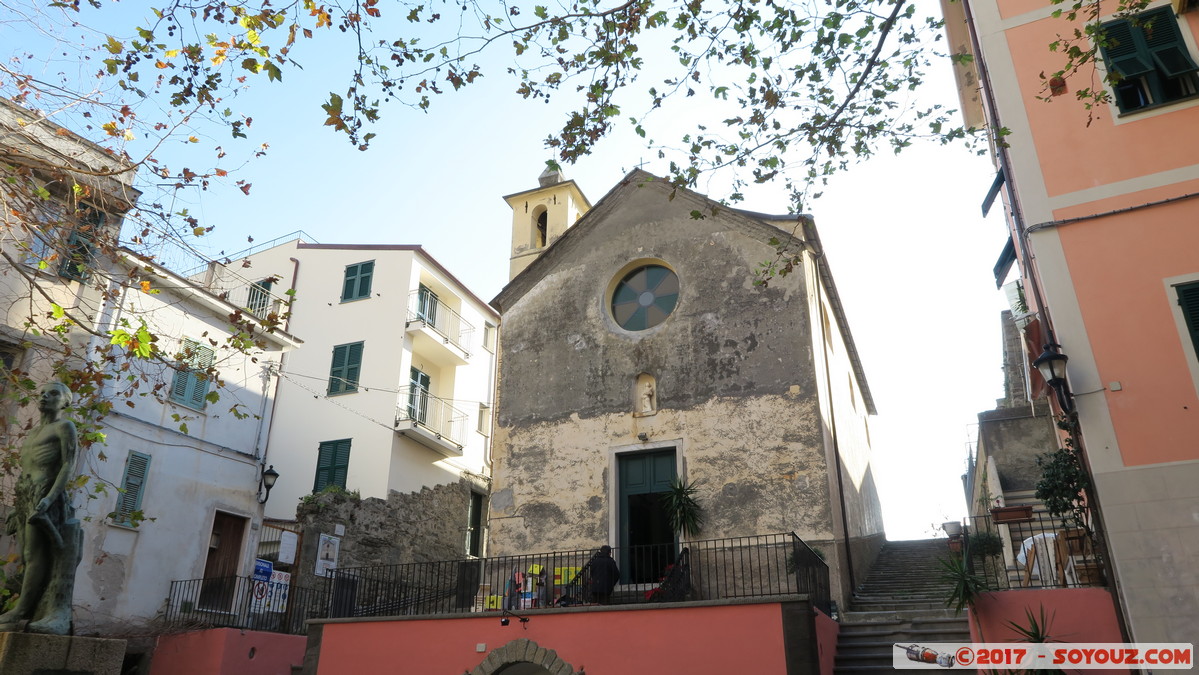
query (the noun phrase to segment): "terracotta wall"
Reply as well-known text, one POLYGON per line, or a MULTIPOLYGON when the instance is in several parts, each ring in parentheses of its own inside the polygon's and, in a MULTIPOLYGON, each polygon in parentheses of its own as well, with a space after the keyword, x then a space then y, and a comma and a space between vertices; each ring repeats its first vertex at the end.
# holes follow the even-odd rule
POLYGON ((817 642, 819 669, 820 675, 833 675, 836 655, 840 624, 818 610, 815 610, 815 630, 817 642))
POLYGON ((359 675, 363 673, 394 672, 399 662, 412 673, 469 673, 494 651, 521 639, 532 641, 538 647, 553 651, 576 671, 619 673, 788 673, 781 604, 759 604, 553 613, 533 612, 523 626, 514 618, 508 626, 501 626, 499 614, 458 618, 332 622, 322 624, 318 675, 359 675))
POLYGON ((301 665, 307 637, 302 636, 230 629, 213 629, 159 637, 151 662, 150 675, 289 675, 292 665, 301 665))
MULTIPOLYGON (((969 616, 972 641, 977 642, 1002 643, 1020 641, 1020 636, 1008 625, 1011 621, 1021 625, 1028 625, 1026 612, 1030 611, 1039 619, 1042 606, 1048 619, 1048 634, 1055 642, 1076 643, 1123 643, 1111 593, 1105 588, 1072 588, 1068 589, 1027 589, 982 593, 969 616)), ((1114 675, 1129 670, 1104 670, 1094 672, 1114 675)), ((1083 670, 1071 672, 1087 673, 1092 671, 1083 670)))

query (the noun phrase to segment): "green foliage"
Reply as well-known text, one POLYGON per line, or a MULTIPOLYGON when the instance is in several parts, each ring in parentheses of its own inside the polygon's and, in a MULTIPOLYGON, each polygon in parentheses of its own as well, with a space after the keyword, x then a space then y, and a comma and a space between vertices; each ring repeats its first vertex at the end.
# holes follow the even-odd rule
POLYGON ((1085 500, 1090 488, 1090 483, 1082 459, 1074 446, 1073 439, 1074 423, 1073 418, 1064 417, 1058 419, 1058 426, 1069 432, 1063 447, 1037 457, 1037 464, 1041 468, 1042 474, 1036 486, 1035 496, 1043 501, 1049 513, 1062 519, 1064 523, 1084 524, 1085 500))
POLYGON ((988 531, 980 531, 969 534, 968 549, 972 555, 985 557, 1000 555, 1003 551, 1003 543, 1002 539, 998 534, 988 531))
MULTIPOLYGON (((1047 615, 1044 605, 1039 605, 1039 613, 1035 616, 1030 608, 1025 608, 1026 618, 1023 624, 1008 620, 1006 626, 1018 636, 1017 642, 1037 644, 1056 643, 1061 641, 1052 637, 1052 623, 1056 614, 1047 615)), ((1032 675, 1043 673, 1060 673, 1060 671, 1045 669, 1034 669, 1019 672, 1032 675)))
POLYGON ((660 494, 664 506, 667 511, 672 529, 689 537, 697 536, 704 523, 703 509, 694 496, 699 492, 697 484, 693 482, 687 483, 676 477, 672 481, 669 490, 660 494))
POLYGON ((974 574, 968 570, 965 560, 958 556, 952 556, 948 559, 939 560, 943 570, 942 579, 950 583, 952 587, 946 599, 946 607, 953 607, 959 615, 964 608, 972 607, 979 594, 989 590, 986 580, 974 574))
POLYGON ((353 501, 362 500, 359 490, 347 490, 335 484, 329 484, 320 491, 302 496, 299 501, 299 512, 307 512, 320 513, 331 503, 337 503, 348 500, 353 501))

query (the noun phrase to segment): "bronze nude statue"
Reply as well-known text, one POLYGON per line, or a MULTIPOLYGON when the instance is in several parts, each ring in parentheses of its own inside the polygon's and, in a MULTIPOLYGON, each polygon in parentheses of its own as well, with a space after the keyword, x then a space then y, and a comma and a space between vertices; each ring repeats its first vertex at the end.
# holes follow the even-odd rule
POLYGON ((20 594, 14 609, 0 616, 0 631, 18 631, 62 635, 70 634, 72 627, 72 603, 75 572, 82 555, 82 530, 74 512, 67 486, 73 472, 77 450, 77 434, 73 421, 62 418, 63 411, 71 403, 72 393, 63 383, 53 382, 43 386, 39 400, 41 419, 22 443, 19 462, 21 473, 16 485, 15 505, 6 522, 6 532, 17 536, 24 573, 20 594))

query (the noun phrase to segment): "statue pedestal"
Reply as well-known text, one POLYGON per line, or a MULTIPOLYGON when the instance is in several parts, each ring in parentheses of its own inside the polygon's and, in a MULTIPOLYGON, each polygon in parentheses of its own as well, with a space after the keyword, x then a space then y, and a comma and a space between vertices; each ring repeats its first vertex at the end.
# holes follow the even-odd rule
POLYGON ((37 673, 53 673, 57 675, 120 675, 126 646, 126 640, 4 632, 0 632, 0 673, 7 675, 33 675, 37 673))

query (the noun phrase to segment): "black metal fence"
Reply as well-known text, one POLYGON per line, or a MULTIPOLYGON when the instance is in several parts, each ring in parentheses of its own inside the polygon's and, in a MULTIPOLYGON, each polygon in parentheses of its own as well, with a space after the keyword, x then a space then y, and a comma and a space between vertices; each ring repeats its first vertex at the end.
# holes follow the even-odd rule
POLYGON ((330 617, 415 615, 507 610, 517 612, 530 609, 598 604, 629 604, 797 594, 809 594, 814 604, 829 611, 829 575, 826 563, 793 533, 687 542, 683 545, 640 546, 611 549, 611 555, 621 568, 621 582, 609 591, 600 584, 603 574, 596 571, 599 552, 593 549, 464 560, 340 569, 332 575, 330 617))
POLYGON ((830 612, 829 570, 825 562, 797 536, 791 533, 687 542, 683 545, 641 546, 610 550, 621 571, 619 582, 612 589, 603 583, 598 549, 551 552, 540 554, 338 569, 318 588, 256 582, 248 577, 229 577, 172 582, 166 621, 178 627, 230 627, 297 634, 305 633, 305 620, 319 618, 418 615, 531 609, 606 604, 633 604, 806 594, 815 607, 830 612))
POLYGON ((166 615, 166 622, 171 626, 200 628, 225 627, 303 635, 306 631, 305 621, 311 618, 322 618, 328 616, 329 594, 325 588, 312 589, 290 584, 272 584, 256 581, 249 577, 222 577, 172 582, 166 615))
POLYGON ((1087 527, 1042 513, 1034 513, 1006 521, 989 516, 968 517, 963 535, 963 554, 968 566, 974 573, 985 578, 989 586, 995 589, 1106 586, 1104 567, 1093 532, 1087 527))

